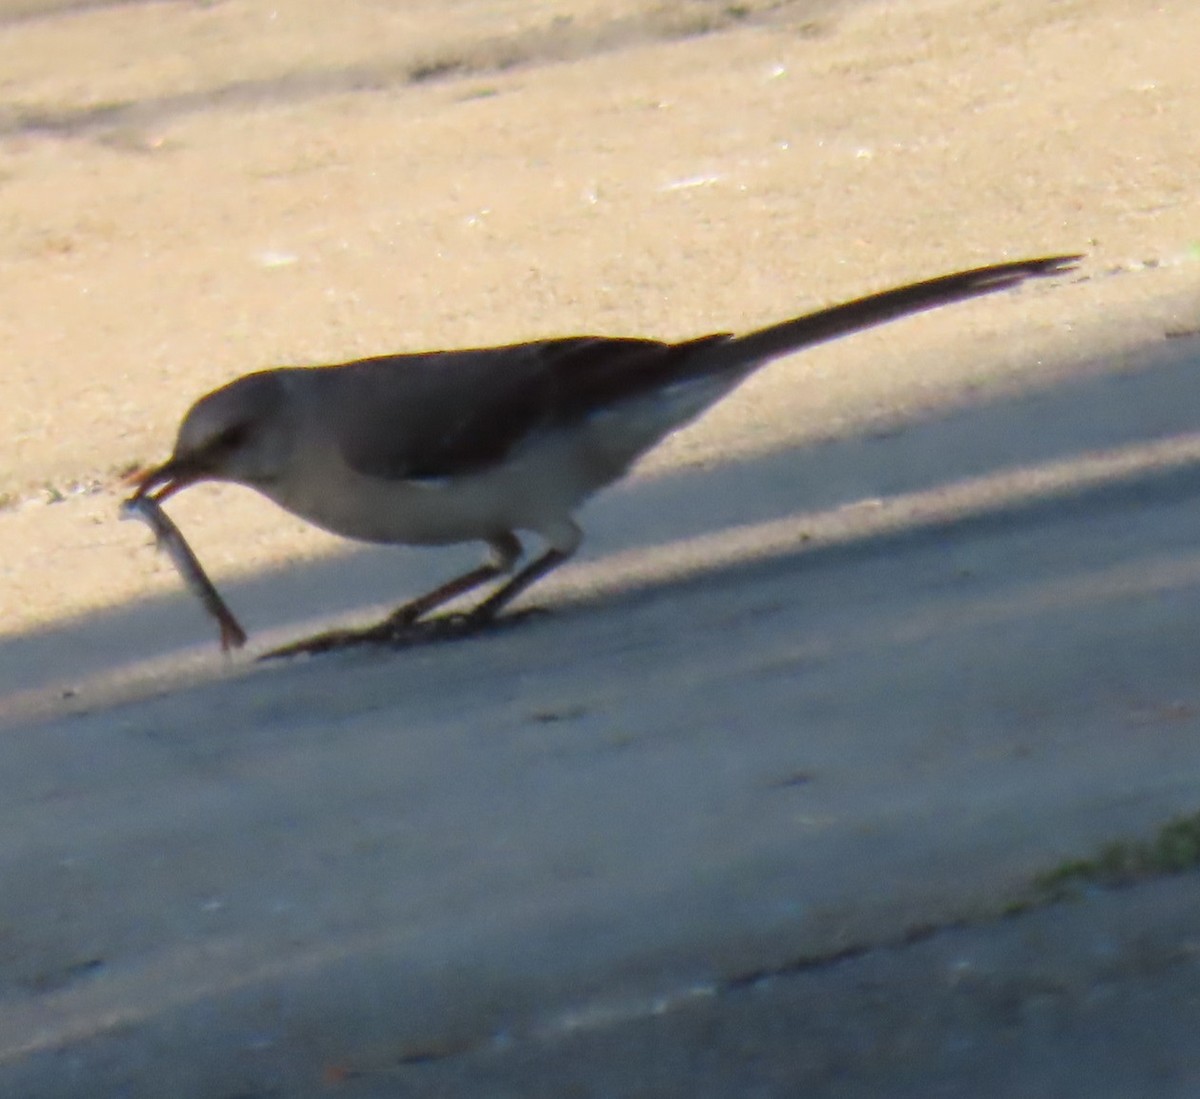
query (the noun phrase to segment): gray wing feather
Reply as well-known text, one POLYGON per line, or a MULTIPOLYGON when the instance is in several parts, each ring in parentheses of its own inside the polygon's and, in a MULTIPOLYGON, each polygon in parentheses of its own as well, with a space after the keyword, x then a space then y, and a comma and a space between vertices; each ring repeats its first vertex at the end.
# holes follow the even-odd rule
POLYGON ((338 376, 338 384, 326 387, 329 411, 339 447, 348 464, 361 474, 388 479, 431 479, 470 473, 502 459, 533 433, 565 425, 661 383, 665 370, 679 371, 686 361, 686 350, 705 341, 672 345, 650 340, 575 337, 492 348, 383 357, 319 369, 338 376))

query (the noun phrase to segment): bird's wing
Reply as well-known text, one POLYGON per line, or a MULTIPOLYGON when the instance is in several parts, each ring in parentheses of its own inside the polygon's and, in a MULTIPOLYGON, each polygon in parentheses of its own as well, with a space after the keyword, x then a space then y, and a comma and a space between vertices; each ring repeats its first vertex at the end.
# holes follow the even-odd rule
POLYGON ((724 335, 675 345, 652 340, 584 337, 545 340, 502 347, 381 357, 322 369, 327 377, 338 376, 338 384, 326 387, 326 399, 344 406, 330 416, 342 455, 351 467, 362 474, 387 479, 431 479, 470 473, 502 459, 534 433, 567 425, 688 374, 689 351, 724 335))

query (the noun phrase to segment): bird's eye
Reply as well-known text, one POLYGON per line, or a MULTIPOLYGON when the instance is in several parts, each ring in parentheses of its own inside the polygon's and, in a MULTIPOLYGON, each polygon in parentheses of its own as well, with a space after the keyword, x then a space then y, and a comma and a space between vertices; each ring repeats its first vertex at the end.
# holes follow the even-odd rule
POLYGON ((220 432, 214 440, 212 446, 214 450, 223 451, 230 451, 238 448, 244 443, 249 431, 245 424, 236 424, 220 432))

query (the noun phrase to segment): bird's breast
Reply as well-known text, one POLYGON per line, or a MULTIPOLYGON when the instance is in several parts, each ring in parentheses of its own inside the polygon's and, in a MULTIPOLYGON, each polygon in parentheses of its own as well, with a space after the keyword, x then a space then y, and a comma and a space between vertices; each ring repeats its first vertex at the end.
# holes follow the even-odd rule
POLYGON ((551 440, 499 463, 477 471, 437 478, 391 479, 366 476, 350 468, 337 453, 309 454, 292 464, 284 477, 258 489, 283 508, 333 533, 366 542, 435 545, 487 539, 506 531, 523 530, 542 531, 561 524, 591 492, 612 478, 612 472, 579 452, 574 440, 551 440))

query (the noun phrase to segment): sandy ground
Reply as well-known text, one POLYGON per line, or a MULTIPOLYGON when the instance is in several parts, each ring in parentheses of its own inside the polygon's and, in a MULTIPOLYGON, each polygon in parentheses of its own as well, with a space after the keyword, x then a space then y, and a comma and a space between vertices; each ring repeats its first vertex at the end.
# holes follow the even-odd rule
MULTIPOLYGON (((1193 515, 1200 345, 1199 9, 1181 2, 920 0, 893 4, 529 3, 64 3, 0 0, 0 328, 8 354, 0 468, 0 849, 0 1080, 19 1095, 120 1094, 181 1095, 454 1093, 455 1052, 508 1049, 531 1083, 530 1041, 654 1012, 742 980, 1002 909, 1038 869, 1195 806, 1199 712, 1193 661, 1200 523, 1193 515), (584 558, 541 592, 553 616, 470 644, 260 668, 213 655, 212 630, 138 526, 114 521, 120 472, 166 453, 179 415, 199 392, 253 367, 585 331, 678 337, 757 324, 886 285, 1007 257, 1087 250, 1080 276, 916 319, 773 366, 587 511, 584 558), (396 1065, 433 1051, 440 1075, 396 1065)), ((239 490, 200 487, 171 507, 259 645, 400 598, 472 560, 472 551, 364 551, 322 536, 239 490)), ((1177 1044, 1158 1058, 1158 1095, 1188 1083, 1195 1058, 1177 1044)), ((1036 1012, 979 1017, 981 1034, 1041 1025, 1036 1012)), ((1146 1030, 1116 1015, 1110 1028, 1136 1061, 1146 1030)), ((804 1086, 837 1088, 835 1061, 804 1086)), ((683 1023, 661 1048, 698 1041, 683 1023)))

